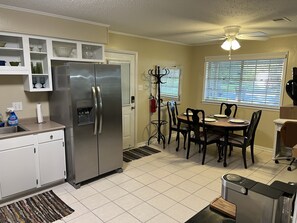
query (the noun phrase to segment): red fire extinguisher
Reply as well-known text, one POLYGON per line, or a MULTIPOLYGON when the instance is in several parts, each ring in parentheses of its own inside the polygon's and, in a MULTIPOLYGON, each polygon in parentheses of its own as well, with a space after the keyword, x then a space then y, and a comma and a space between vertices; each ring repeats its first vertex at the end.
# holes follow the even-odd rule
POLYGON ((151 113, 155 113, 157 108, 157 102, 154 96, 152 95, 150 95, 149 101, 150 107, 150 111, 151 113))

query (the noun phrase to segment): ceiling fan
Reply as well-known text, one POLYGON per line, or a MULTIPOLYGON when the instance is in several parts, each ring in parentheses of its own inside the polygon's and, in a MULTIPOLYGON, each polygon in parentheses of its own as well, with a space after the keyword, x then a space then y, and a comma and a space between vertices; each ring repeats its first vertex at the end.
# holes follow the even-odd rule
POLYGON ((224 50, 230 51, 232 50, 236 50, 240 48, 240 44, 239 44, 238 40, 266 40, 269 38, 268 37, 265 33, 261 32, 244 33, 240 33, 239 31, 241 27, 239 26, 234 26, 228 26, 224 27, 225 34, 224 37, 217 39, 220 40, 225 40, 221 46, 224 50))

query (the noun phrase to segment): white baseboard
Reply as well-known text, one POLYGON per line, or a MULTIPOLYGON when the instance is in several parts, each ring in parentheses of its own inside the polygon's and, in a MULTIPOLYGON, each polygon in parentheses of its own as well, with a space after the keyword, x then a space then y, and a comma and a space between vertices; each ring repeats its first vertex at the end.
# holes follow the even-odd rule
POLYGON ((258 146, 260 145, 256 145, 253 147, 257 147, 255 148, 260 149, 266 152, 273 152, 273 149, 268 147, 258 146))

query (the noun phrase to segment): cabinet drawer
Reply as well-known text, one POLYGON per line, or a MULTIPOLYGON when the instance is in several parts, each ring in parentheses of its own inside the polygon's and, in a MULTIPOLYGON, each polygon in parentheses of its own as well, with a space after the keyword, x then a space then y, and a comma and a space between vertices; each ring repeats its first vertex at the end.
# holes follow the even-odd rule
POLYGON ((0 140, 1 145, 0 147, 0 151, 9 150, 7 149, 17 148, 25 146, 34 145, 36 140, 35 141, 35 137, 32 135, 25 135, 27 136, 22 136, 5 139, 0 140))
POLYGON ((58 131, 53 131, 49 132, 41 133, 37 135, 38 141, 38 143, 41 143, 53 141, 61 139, 64 139, 64 131, 62 130, 56 130, 58 131))

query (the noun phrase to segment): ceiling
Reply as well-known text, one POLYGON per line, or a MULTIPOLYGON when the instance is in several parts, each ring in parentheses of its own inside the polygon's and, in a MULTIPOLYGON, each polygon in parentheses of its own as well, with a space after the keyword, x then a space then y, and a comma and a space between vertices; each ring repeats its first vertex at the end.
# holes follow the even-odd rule
POLYGON ((167 41, 190 45, 197 45, 213 43, 213 40, 224 35, 224 26, 237 25, 241 26, 240 33, 263 32, 267 34, 270 38, 278 36, 291 35, 297 34, 297 0, 49 0, 0 0, 0 7, 5 7, 9 6, 75 18, 108 25, 110 26, 110 31, 124 33, 167 41), (285 20, 277 21, 272 20, 286 17, 290 22, 285 20))

